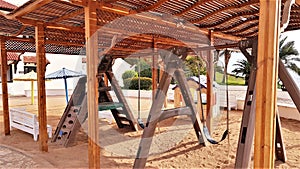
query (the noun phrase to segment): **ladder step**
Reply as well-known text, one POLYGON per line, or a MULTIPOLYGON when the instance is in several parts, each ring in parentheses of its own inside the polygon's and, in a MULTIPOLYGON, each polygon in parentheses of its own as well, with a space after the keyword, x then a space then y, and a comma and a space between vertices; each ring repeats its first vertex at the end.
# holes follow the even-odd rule
POLYGON ((118 118, 122 121, 126 121, 129 122, 129 119, 125 117, 120 117, 118 118))
POLYGON ((99 92, 103 92, 110 91, 112 90, 111 86, 107 87, 99 87, 98 90, 99 92))
POLYGON ((114 102, 101 102, 103 103, 99 103, 98 106, 98 111, 109 110, 113 109, 122 108, 123 106, 123 104, 122 103, 114 102))

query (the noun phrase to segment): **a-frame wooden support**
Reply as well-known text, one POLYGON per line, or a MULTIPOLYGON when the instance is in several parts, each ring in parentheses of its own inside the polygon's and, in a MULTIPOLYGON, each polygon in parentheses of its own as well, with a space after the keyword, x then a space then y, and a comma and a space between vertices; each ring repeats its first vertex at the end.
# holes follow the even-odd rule
MULTIPOLYGON (((251 70, 249 82, 246 96, 244 108, 242 121, 240 131, 238 146, 235 165, 235 168, 248 168, 250 163, 251 157, 251 153, 253 142, 255 122, 255 94, 256 70, 257 63, 256 59, 257 53, 257 39, 254 39, 246 41, 241 41, 239 47, 241 51, 252 65, 251 70), (252 56, 247 52, 246 48, 250 48, 248 47, 252 47, 252 56)), ((277 110, 276 119, 276 129, 275 150, 275 154, 278 160, 285 162, 286 158, 285 147, 283 143, 283 139, 282 135, 279 115, 277 110)))
POLYGON ((187 109, 191 109, 189 111, 185 111, 184 115, 188 114, 192 120, 193 126, 199 141, 199 143, 205 145, 205 141, 202 132, 202 127, 201 123, 196 107, 194 103, 182 68, 182 64, 178 57, 179 56, 178 52, 179 48, 174 48, 173 53, 177 53, 178 56, 172 54, 163 59, 166 65, 166 68, 162 76, 162 80, 159 84, 158 89, 155 96, 155 99, 152 105, 142 137, 134 164, 133 168, 143 168, 145 167, 150 148, 155 131, 158 122, 162 120, 176 116, 179 113, 173 113, 177 111, 174 108, 173 111, 162 111, 162 109, 166 95, 168 89, 173 75, 175 75, 175 79, 177 80, 186 105, 187 109))

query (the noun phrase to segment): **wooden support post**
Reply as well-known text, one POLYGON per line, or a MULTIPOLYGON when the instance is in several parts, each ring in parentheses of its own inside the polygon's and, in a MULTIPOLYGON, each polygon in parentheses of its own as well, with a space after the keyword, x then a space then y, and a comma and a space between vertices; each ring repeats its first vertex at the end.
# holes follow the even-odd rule
POLYGON ((85 28, 86 44, 87 66, 87 92, 88 120, 88 150, 89 168, 100 168, 100 153, 99 140, 98 117, 98 82, 96 77, 97 75, 97 70, 99 61, 98 60, 98 44, 97 40, 98 36, 96 30, 97 32, 97 16, 96 12, 97 2, 96 0, 89 0, 86 7, 84 7, 85 11, 85 28))
POLYGON ((260 3, 259 32, 258 39, 258 49, 257 68, 256 91, 256 110, 255 133, 254 156, 254 168, 274 168, 275 134, 276 105, 277 99, 277 88, 278 66, 278 62, 279 58, 278 54, 279 50, 279 43, 280 21, 281 0, 261 0, 260 3))
POLYGON ((1 38, 0 46, 1 54, 1 70, 2 88, 2 97, 3 111, 4 129, 4 134, 6 135, 10 135, 10 129, 9 114, 9 110, 8 95, 7 78, 7 53, 5 45, 5 38, 1 38))
POLYGON ((37 96, 38 104, 38 110, 39 130, 39 150, 47 152, 48 150, 48 145, 47 124, 46 103, 45 77, 45 69, 46 64, 45 47, 45 28, 43 24, 44 23, 37 23, 37 25, 35 28, 36 47, 37 67, 37 77, 38 97, 37 96))
POLYGON ((257 93, 254 93, 256 81, 256 74, 257 74, 256 70, 257 64, 256 60, 257 56, 257 41, 252 44, 252 56, 248 53, 244 47, 240 47, 240 49, 250 63, 252 64, 251 69, 249 80, 246 97, 245 100, 242 120, 240 129, 240 133, 238 142, 238 146, 237 151, 235 163, 235 168, 249 168, 249 166, 251 159, 251 155, 253 142, 255 123, 255 109, 256 103, 255 94, 257 93))
MULTIPOLYGON (((213 93, 213 80, 214 70, 213 59, 213 55, 212 51, 206 51, 208 52, 207 57, 207 64, 208 62, 207 69, 207 103, 206 112, 207 110, 206 121, 207 127, 210 132, 212 132, 212 118, 211 118, 213 107, 214 98, 213 93)), ((213 46, 213 31, 210 31, 209 36, 209 41, 211 46, 213 46)))
POLYGON ((158 61, 158 57, 156 53, 156 44, 154 39, 153 37, 152 46, 153 50, 152 61, 152 100, 154 101, 157 88, 158 82, 158 74, 157 67, 158 61))
MULTIPOLYGON (((163 61, 160 65, 160 69, 158 70, 160 70, 159 77, 160 75, 159 79, 159 83, 163 80, 162 77, 164 70, 164 64, 163 61)), ((168 97, 166 97, 164 101, 164 108, 167 108, 167 101, 168 97)))

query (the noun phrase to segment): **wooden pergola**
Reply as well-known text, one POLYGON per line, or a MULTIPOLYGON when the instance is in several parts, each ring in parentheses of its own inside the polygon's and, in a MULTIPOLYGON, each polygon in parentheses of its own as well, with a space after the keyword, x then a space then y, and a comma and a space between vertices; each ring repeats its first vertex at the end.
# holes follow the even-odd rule
MULTIPOLYGON (((36 52, 38 77, 38 109, 40 129, 40 138, 39 142, 41 151, 48 151, 45 81, 45 71, 44 66, 46 62, 45 53, 80 54, 87 54, 87 81, 89 141, 89 167, 94 168, 100 168, 100 154, 98 130, 98 112, 97 108, 98 100, 97 64, 101 55, 108 54, 114 57, 125 57, 139 51, 149 48, 168 49, 175 46, 180 47, 188 47, 191 54, 201 51, 209 51, 215 48, 232 48, 237 47, 237 41, 258 37, 258 64, 256 86, 256 118, 254 167, 274 167, 274 154, 276 90, 276 84, 278 72, 278 40, 280 32, 300 29, 300 1, 296 0, 296 4, 291 0, 230 0, 206 0, 192 1, 180 0, 176 1, 166 0, 68 0, 32 0, 8 14, 0 16, 1 23, 0 27, 1 39, 1 62, 7 64, 6 51, 23 52, 36 52), (99 34, 101 38, 95 38, 95 34, 99 34)), ((2 64, 2 81, 4 122, 5 134, 9 134, 9 113, 6 72, 6 65, 2 64)), ((212 98, 212 76, 208 77, 208 114, 211 110, 212 98)), ((208 52, 208 75, 211 75, 212 67, 212 53, 208 52)))

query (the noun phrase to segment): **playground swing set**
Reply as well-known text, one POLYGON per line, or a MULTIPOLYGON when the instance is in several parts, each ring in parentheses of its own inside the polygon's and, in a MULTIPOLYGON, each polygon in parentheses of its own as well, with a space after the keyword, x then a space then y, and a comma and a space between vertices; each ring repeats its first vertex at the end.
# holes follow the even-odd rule
MULTIPOLYGON (((217 144, 229 137, 229 110, 227 107, 227 128, 219 142, 212 138, 207 126, 202 104, 201 109, 202 122, 198 117, 193 98, 192 97, 182 68, 180 62, 186 58, 186 49, 180 48, 172 48, 169 55, 162 59, 166 67, 162 77, 163 81, 159 84, 146 124, 141 118, 140 101, 141 97, 140 88, 140 74, 138 76, 138 118, 135 120, 118 83, 112 72, 113 58, 110 56, 104 56, 101 61, 98 68, 99 90, 99 100, 98 111, 110 110, 119 128, 129 127, 133 131, 137 131, 139 126, 143 131, 142 137, 134 164, 134 168, 143 168, 146 164, 147 159, 153 137, 158 123, 169 118, 181 115, 188 115, 191 119, 199 144, 206 145, 206 141, 212 144, 217 144), (187 106, 172 109, 162 110, 163 105, 173 74, 178 83, 185 102, 187 106), (113 89, 120 103, 114 102, 108 92, 113 89), (102 74, 106 75, 112 87, 107 86, 103 78, 102 74)), ((249 84, 245 100, 245 104, 240 132, 236 161, 236 167, 247 167, 250 161, 254 132, 254 116, 255 104, 252 104, 255 100, 256 55, 257 39, 239 42, 239 47, 241 51, 252 65, 249 84), (252 48, 252 56, 247 52, 246 48, 252 48)), ((87 102, 85 90, 86 77, 82 77, 79 81, 69 102, 59 123, 52 139, 52 142, 56 142, 67 147, 73 144, 75 140, 76 134, 79 130, 81 125, 87 118, 87 102)), ((276 120, 277 128, 275 144, 276 146, 276 155, 277 159, 285 162, 286 158, 285 149, 281 132, 279 117, 277 113, 276 120)), ((284 66, 280 66, 280 77, 286 86, 293 100, 297 99, 297 95, 290 92, 296 90, 293 86, 288 84, 294 83, 292 79, 286 75, 284 66)), ((227 103, 228 105, 228 77, 225 73, 226 87, 227 103)), ((202 103, 202 97, 198 97, 200 101, 202 103)), ((140 65, 137 70, 140 73, 140 65)), ((201 82, 198 87, 201 88, 201 82)), ((201 96, 201 90, 198 91, 201 96)))

